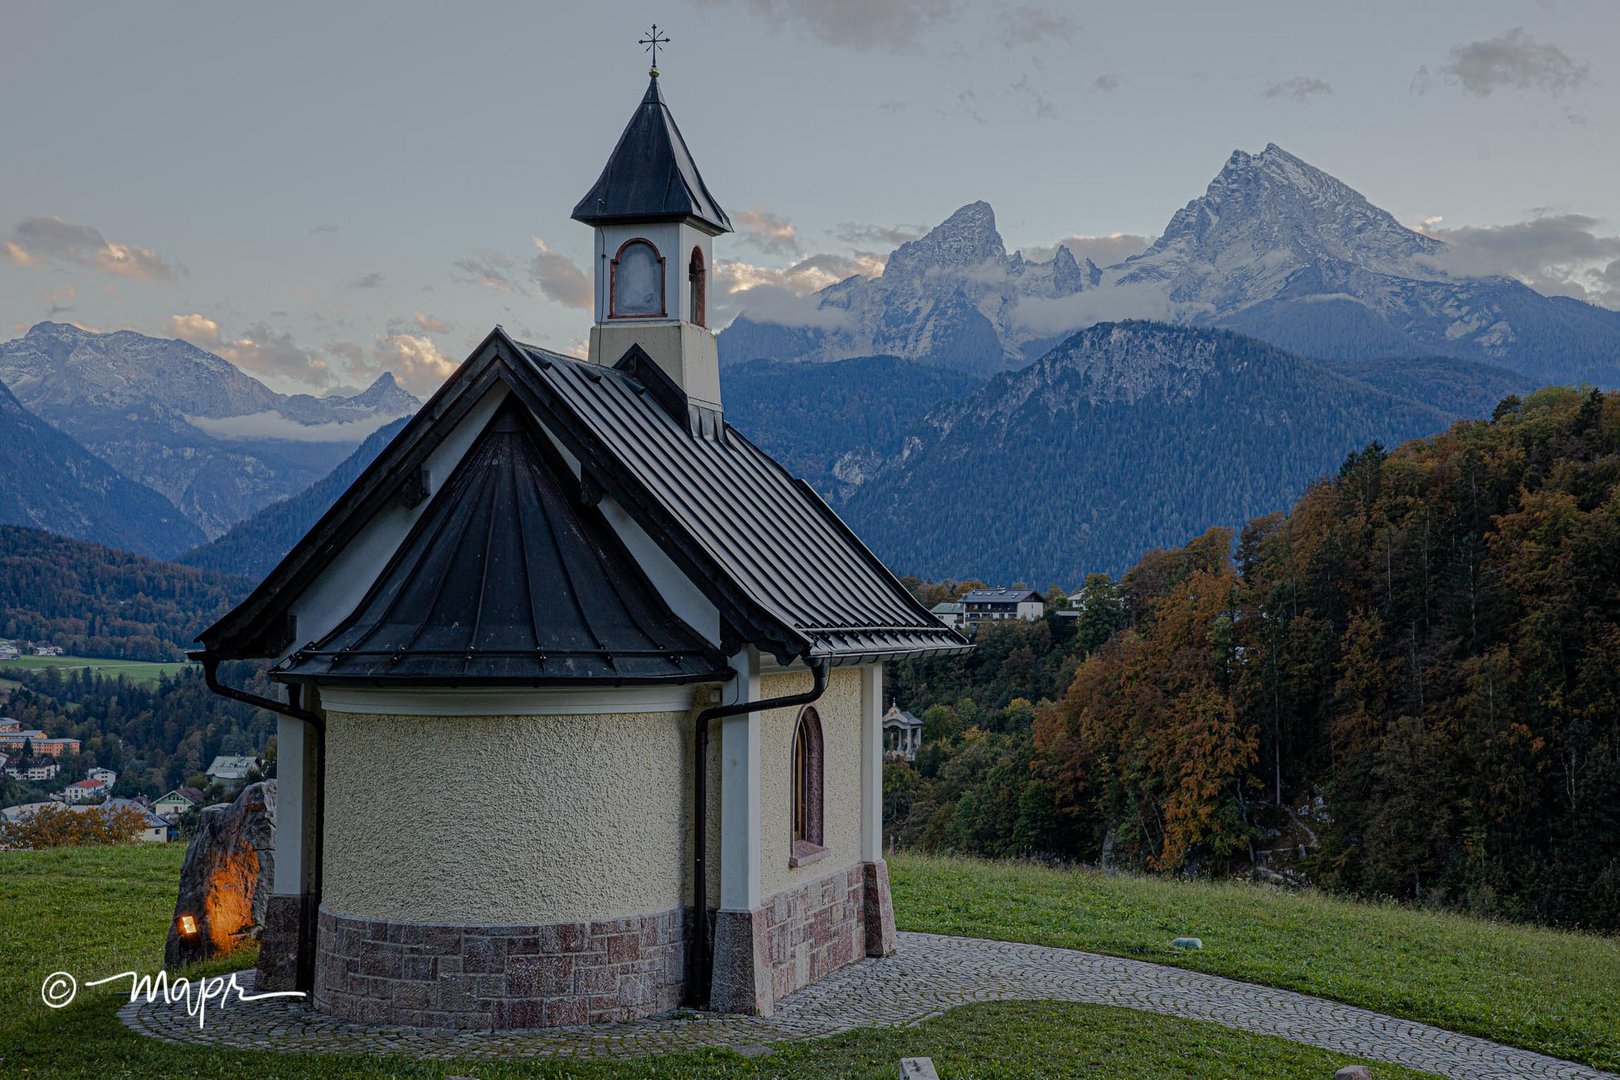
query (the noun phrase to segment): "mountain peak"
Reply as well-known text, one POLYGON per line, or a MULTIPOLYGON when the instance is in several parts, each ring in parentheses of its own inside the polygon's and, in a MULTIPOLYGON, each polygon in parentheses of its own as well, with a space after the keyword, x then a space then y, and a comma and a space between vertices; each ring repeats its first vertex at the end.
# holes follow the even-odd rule
POLYGON ((1008 257, 997 229, 993 208, 983 200, 965 204, 921 238, 903 244, 890 255, 883 276, 910 277, 936 269, 968 269, 992 260, 1001 266, 1008 257))

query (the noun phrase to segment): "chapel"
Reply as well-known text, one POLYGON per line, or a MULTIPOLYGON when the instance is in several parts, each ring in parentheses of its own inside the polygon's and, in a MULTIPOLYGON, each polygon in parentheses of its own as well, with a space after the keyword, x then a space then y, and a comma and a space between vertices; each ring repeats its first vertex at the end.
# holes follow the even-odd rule
POLYGON ((517 341, 497 326, 248 598, 202 634, 198 658, 214 691, 278 712, 275 884, 262 931, 258 989, 305 989, 319 1011, 354 1022, 473 1029, 559 1026, 635 1019, 681 1006, 768 1015, 778 999, 862 957, 890 954, 897 947, 882 845, 883 664, 900 658, 963 652, 968 644, 923 608, 820 497, 726 422, 717 347, 707 310, 714 240, 732 230, 674 122, 656 72, 575 219, 594 230, 595 316, 585 360, 517 341), (221 674, 224 661, 269 658, 285 703, 232 686, 221 674))

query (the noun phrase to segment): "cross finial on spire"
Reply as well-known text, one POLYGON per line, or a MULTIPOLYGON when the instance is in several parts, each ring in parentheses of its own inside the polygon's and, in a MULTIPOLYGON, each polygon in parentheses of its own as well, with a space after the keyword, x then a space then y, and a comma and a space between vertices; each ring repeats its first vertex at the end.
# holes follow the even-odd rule
POLYGON ((660 45, 667 44, 670 40, 668 36, 660 36, 658 26, 654 23, 649 34, 637 41, 647 47, 643 50, 652 54, 652 63, 648 74, 653 78, 657 78, 659 74, 657 63, 657 53, 660 45))

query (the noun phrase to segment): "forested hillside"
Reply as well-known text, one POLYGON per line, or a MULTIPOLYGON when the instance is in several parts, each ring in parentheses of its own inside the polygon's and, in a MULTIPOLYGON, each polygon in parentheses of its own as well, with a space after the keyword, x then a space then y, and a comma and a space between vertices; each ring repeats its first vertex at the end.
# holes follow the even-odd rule
POLYGON ((983 383, 981 377, 888 356, 874 356, 824 363, 760 360, 737 364, 724 372, 723 385, 726 418, 736 428, 830 498, 900 448, 908 431, 933 405, 965 397, 983 383))
POLYGON ((0 525, 0 637, 29 639, 59 645, 71 654, 142 660, 179 660, 195 643, 196 634, 246 595, 250 583, 221 573, 174 565, 122 551, 27 528, 0 525))
POLYGON ((272 503, 210 542, 178 556, 178 561, 190 565, 242 576, 255 583, 264 577, 325 513, 410 419, 404 416, 377 430, 328 474, 301 493, 272 503))
POLYGON ((993 630, 974 669, 953 675, 938 661, 897 665, 892 690, 913 710, 925 706, 929 740, 915 771, 892 766, 888 803, 900 840, 930 847, 998 854, 1047 854, 1158 870, 1222 874, 1253 867, 1364 895, 1388 895, 1493 914, 1609 928, 1620 926, 1620 499, 1620 396, 1552 389, 1502 403, 1493 421, 1469 422, 1387 453, 1375 445, 1350 456, 1335 479, 1315 485, 1289 512, 1255 519, 1236 536, 1217 528, 1182 548, 1148 553, 1118 581, 1093 577, 1079 634, 1065 619, 993 630))

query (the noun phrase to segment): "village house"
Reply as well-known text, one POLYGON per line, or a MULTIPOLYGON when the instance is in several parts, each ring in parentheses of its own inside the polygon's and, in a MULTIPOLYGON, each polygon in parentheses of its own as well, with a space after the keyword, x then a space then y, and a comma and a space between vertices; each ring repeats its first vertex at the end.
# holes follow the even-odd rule
POLYGON ((104 781, 109 789, 117 783, 118 774, 113 770, 102 767, 92 767, 85 772, 88 779, 104 781))
POLYGON ((966 605, 960 602, 943 602, 934 605, 931 609, 931 613, 944 624, 959 631, 966 626, 966 605))
POLYGON ((207 777, 212 783, 229 783, 245 779, 259 764, 258 759, 251 755, 218 755, 204 772, 207 777))
POLYGON ((59 771, 60 766, 53 758, 45 757, 22 758, 18 757, 7 761, 4 767, 6 775, 12 778, 36 782, 53 780, 59 771))
POLYGON ((914 761, 923 739, 924 722, 910 712, 899 708, 896 703, 891 703, 891 707, 884 715, 882 722, 884 735, 885 757, 891 760, 914 761))
POLYGON ((104 798, 111 792, 111 785, 104 780, 87 778, 67 785, 63 791, 63 797, 66 802, 72 804, 95 802, 104 798))
POLYGON ((586 360, 518 341, 497 326, 245 602, 203 633, 197 658, 216 691, 279 712, 276 875, 261 944, 259 988, 309 987, 317 1011, 363 1022, 488 1029, 630 1020, 681 1005, 767 1015, 779 998, 863 956, 890 954, 897 946, 882 846, 882 669, 890 659, 961 652, 968 644, 928 613, 812 490, 726 423, 715 333, 708 326, 714 239, 732 226, 699 174, 654 75, 576 219, 594 230, 594 319, 586 360), (218 681, 222 660, 269 657, 291 703, 257 698, 218 681), (503 799, 464 801, 449 829, 439 807, 472 789, 501 790, 503 799))
POLYGON ((15 641, 9 640, 0 640, 0 661, 17 659, 21 653, 18 645, 15 641))
POLYGON ((1039 619, 1045 614, 1045 603, 1042 594, 1033 590, 1005 589, 978 589, 961 595, 966 625, 971 628, 981 623, 1019 619, 1031 621, 1039 619))
POLYGON ((31 744, 34 753, 39 756, 60 757, 65 754, 70 755, 79 754, 82 741, 73 738, 59 737, 50 737, 41 729, 30 729, 5 732, 0 732, 0 748, 19 749, 31 744))
POLYGON ((20 721, 9 717, 0 717, 0 734, 10 734, 19 732, 21 730, 20 721))
POLYGON ((201 806, 203 802, 203 793, 192 787, 181 787, 164 795, 153 803, 152 810, 159 815, 170 820, 176 820, 190 809, 201 806))
MULTIPOLYGON (((142 828, 134 835, 133 840, 140 842, 167 842, 171 835, 171 825, 134 800, 115 798, 96 804, 71 804, 66 808, 75 812, 112 814, 120 810, 131 810, 140 814, 143 822, 142 828)), ((44 807, 64 805, 56 802, 34 802, 4 808, 0 813, 8 823, 21 823, 44 807)))

